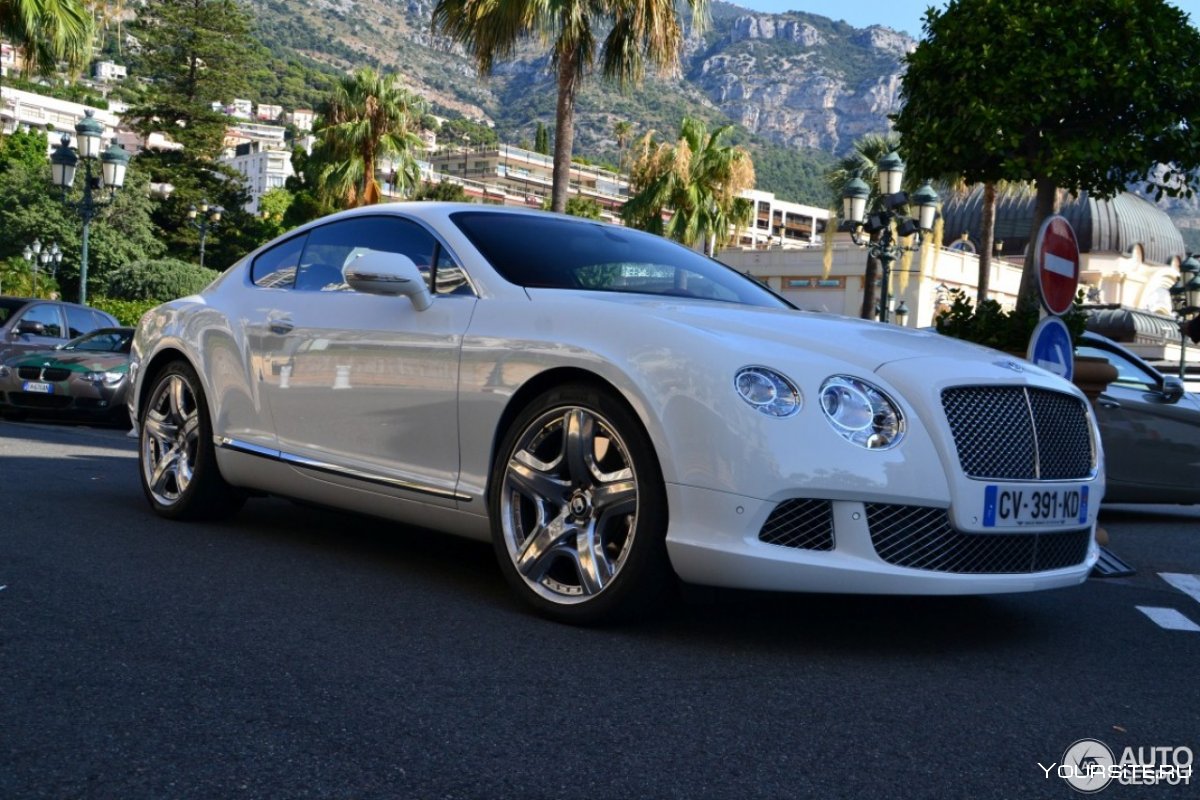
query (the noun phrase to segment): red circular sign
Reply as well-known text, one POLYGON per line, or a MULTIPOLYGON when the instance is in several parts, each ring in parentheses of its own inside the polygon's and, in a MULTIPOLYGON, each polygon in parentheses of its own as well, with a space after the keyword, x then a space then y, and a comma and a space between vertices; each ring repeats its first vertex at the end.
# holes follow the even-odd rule
POLYGON ((1056 215, 1048 218, 1043 224, 1039 232, 1035 250, 1041 296, 1044 304, 1049 312, 1060 316, 1068 311, 1074 301, 1078 286, 1080 266, 1079 250, 1076 236, 1070 224, 1064 217, 1056 215))

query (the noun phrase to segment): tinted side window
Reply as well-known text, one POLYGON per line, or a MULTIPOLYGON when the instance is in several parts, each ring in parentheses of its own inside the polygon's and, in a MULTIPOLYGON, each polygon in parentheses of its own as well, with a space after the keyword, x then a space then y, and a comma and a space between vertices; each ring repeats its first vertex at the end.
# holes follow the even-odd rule
POLYGON ((58 306, 47 304, 39 304, 33 306, 23 314, 18 323, 29 322, 41 323, 44 327, 43 337, 65 338, 58 306))
POLYGON ((98 328, 109 327, 115 327, 119 325, 118 321, 114 318, 102 312, 92 309, 89 313, 91 314, 93 322, 93 330, 98 328))
POLYGON ((346 219, 311 230, 302 258, 296 284, 297 289, 315 291, 346 290, 342 269, 365 250, 406 254, 428 277, 437 247, 436 239, 416 223, 401 218, 380 216, 346 219))
POLYGON ((264 288, 291 288, 295 282, 300 256, 307 237, 303 235, 288 240, 262 253, 256 257, 251 267, 251 278, 254 284, 264 288))
POLYGON ((1076 355, 1101 357, 1105 359, 1117 369, 1118 374, 1115 383, 1129 387, 1145 390, 1154 390, 1158 388, 1159 382, 1154 376, 1147 373, 1137 364, 1111 351, 1086 345, 1079 345, 1076 349, 1076 355))
POLYGON ((473 293, 462 268, 456 264, 448 252, 439 245, 436 263, 435 278, 435 293, 442 294, 469 294, 473 293))
POLYGON ((70 339, 103 327, 113 326, 115 322, 90 309, 65 306, 70 339))

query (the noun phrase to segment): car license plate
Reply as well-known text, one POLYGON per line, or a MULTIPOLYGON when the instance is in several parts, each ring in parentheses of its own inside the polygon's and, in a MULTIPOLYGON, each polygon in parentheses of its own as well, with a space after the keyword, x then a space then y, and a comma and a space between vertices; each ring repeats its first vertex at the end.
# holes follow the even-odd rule
POLYGON ((983 523, 986 528, 1006 528, 1063 524, 1068 523, 1086 523, 1088 515, 1088 486, 1078 486, 1047 488, 1015 487, 995 485, 989 485, 985 488, 983 523))
POLYGON ((37 382, 27 381, 22 384, 23 391, 32 393, 53 394, 53 384, 45 382, 37 382))

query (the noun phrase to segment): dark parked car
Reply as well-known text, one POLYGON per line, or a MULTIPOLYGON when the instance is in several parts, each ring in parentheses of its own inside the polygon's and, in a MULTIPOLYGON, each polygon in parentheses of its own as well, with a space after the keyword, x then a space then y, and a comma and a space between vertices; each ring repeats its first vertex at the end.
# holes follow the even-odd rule
POLYGON ((118 327, 120 323, 112 316, 100 310, 77 304, 54 300, 0 296, 0 365, 14 356, 36 350, 52 349, 69 341, 99 328, 118 327))
POLYGON ((1137 355, 1103 336, 1087 331, 1076 348, 1076 355, 1102 356, 1117 369, 1117 377, 1097 400, 1095 407, 1106 458, 1107 487, 1104 500, 1109 502, 1192 503, 1200 502, 1200 397, 1187 391, 1177 377, 1164 375, 1137 355))
POLYGON ((128 376, 133 327, 100 328, 52 350, 34 352, 12 357, 0 366, 0 413, 10 417, 34 413, 49 413, 94 418, 121 424, 129 423, 126 396, 129 384, 128 376))

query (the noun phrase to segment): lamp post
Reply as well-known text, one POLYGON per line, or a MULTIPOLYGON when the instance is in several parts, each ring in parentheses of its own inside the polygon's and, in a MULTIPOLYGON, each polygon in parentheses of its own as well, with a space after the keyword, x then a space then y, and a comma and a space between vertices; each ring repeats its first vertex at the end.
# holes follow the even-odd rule
POLYGON ((214 227, 221 221, 222 209, 217 206, 210 207, 207 199, 203 199, 198 207, 194 204, 190 205, 187 215, 190 224, 199 230, 200 234, 199 241, 199 264, 202 268, 205 263, 205 249, 207 233, 210 227, 214 227))
POLYGON ((1180 276, 1169 291, 1171 297, 1173 310, 1179 321, 1180 335, 1180 359, 1179 374, 1180 380, 1186 380, 1186 323, 1189 317, 1200 312, 1200 263, 1194 255, 1189 255, 1180 266, 1180 276))
POLYGON ((882 267, 880 309, 881 321, 888 322, 891 265, 903 252, 919 250, 921 236, 932 231, 939 196, 928 182, 910 196, 901 190, 905 165, 899 155, 893 151, 880 160, 877 166, 879 190, 884 210, 867 214, 866 209, 871 193, 870 187, 858 176, 848 182, 843 192, 843 227, 850 230, 852 241, 859 246, 867 246, 870 257, 879 259, 882 267), (900 245, 899 238, 917 234, 917 242, 911 246, 900 245), (915 218, 899 212, 911 205, 916 205, 917 214, 915 218), (869 238, 861 237, 864 229, 869 238), (893 234, 893 221, 897 228, 893 234))
POLYGON ((25 246, 22 253, 25 260, 31 264, 32 270, 32 293, 35 297, 40 296, 37 288, 39 267, 44 269, 48 267, 52 279, 56 276, 57 268, 62 260, 62 253, 57 243, 52 242, 48 248, 43 249, 40 239, 35 239, 33 243, 25 246))
POLYGON ((90 224, 101 208, 108 203, 123 185, 131 155, 114 142, 101 153, 103 125, 94 118, 94 111, 87 109, 84 118, 76 125, 77 149, 70 147, 70 134, 65 134, 50 156, 53 184, 61 189, 63 202, 81 217, 83 226, 81 244, 79 302, 86 305, 87 298, 88 247, 90 224), (72 186, 80 159, 84 164, 84 181, 81 200, 77 202, 68 199, 68 191, 72 186), (93 175, 93 165, 97 159, 100 163, 98 175, 93 175), (96 191, 108 189, 106 197, 96 191))

